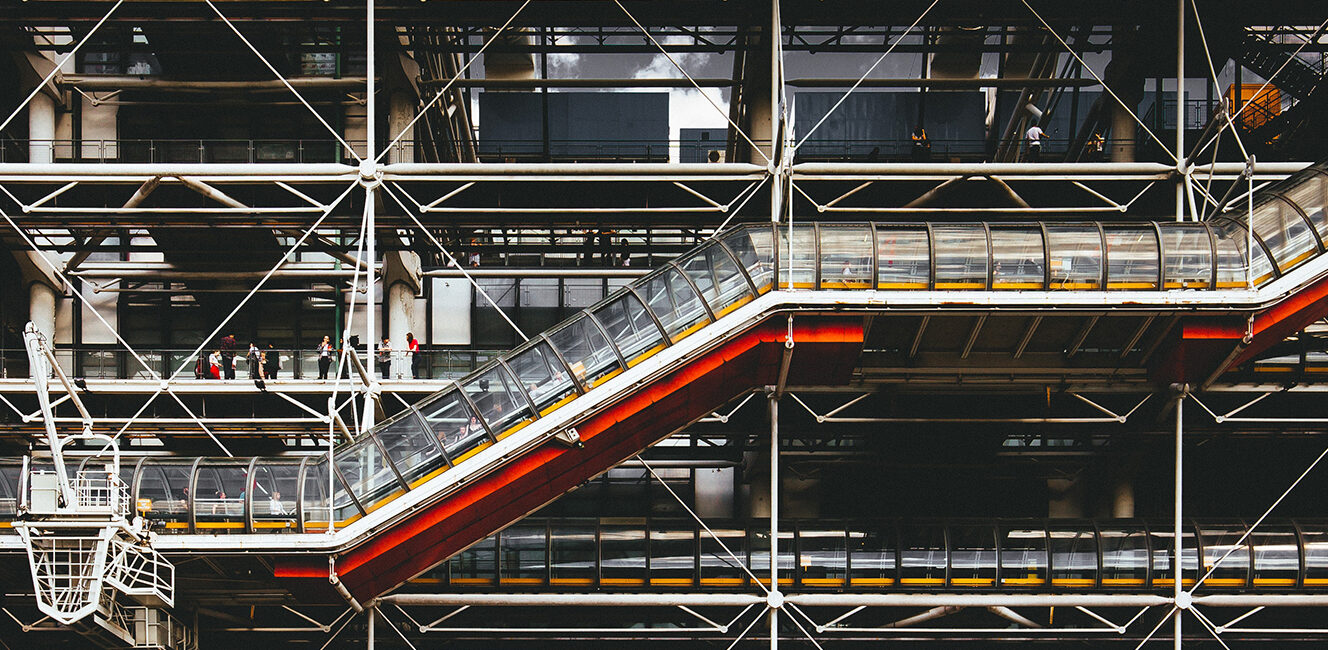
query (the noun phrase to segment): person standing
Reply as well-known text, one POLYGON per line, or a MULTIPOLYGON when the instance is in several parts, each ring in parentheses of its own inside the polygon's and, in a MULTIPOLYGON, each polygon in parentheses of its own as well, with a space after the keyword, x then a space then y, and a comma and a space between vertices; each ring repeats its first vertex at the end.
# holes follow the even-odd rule
POLYGON ((262 364, 261 353, 255 342, 251 340, 246 358, 248 362, 249 379, 261 379, 261 370, 262 364))
POLYGON ((913 162, 929 162, 931 155, 931 144, 926 133, 925 129, 921 123, 918 123, 911 134, 912 147, 911 156, 913 162))
POLYGON ((233 333, 230 333, 221 339, 220 345, 221 367, 225 379, 231 380, 235 379, 234 361, 236 356, 236 340, 233 333))
POLYGON ((389 339, 384 337, 378 352, 378 361, 381 373, 383 379, 391 379, 390 372, 392 350, 389 339))
POLYGON ((1037 124, 1033 124, 1026 132, 1027 148, 1027 154, 1026 161, 1034 163, 1040 162, 1043 140, 1046 134, 1037 124))
POLYGON ((329 336, 324 336, 321 343, 317 346, 319 374, 318 380, 327 380, 328 374, 332 360, 332 349, 329 336))
POLYGON ((264 367, 264 375, 266 379, 277 379, 278 373, 281 366, 281 361, 279 352, 272 343, 269 343, 264 353, 265 358, 264 367))
POLYGON ((1105 146, 1105 140, 1100 132, 1095 131, 1086 144, 1086 158, 1088 162, 1102 162, 1105 146))
POLYGON ((212 379, 220 379, 221 365, 222 362, 219 350, 214 350, 208 357, 208 361, 207 378, 212 379))
POLYGON ((409 331, 406 336, 407 340, 408 354, 410 358, 410 362, 411 374, 413 379, 419 379, 419 373, 420 360, 419 351, 419 342, 409 331))

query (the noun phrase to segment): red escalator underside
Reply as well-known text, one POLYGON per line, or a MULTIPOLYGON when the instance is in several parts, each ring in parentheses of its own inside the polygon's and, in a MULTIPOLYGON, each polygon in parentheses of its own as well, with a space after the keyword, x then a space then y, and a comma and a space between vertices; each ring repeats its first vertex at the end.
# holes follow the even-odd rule
POLYGON ((1171 333, 1171 338, 1151 369, 1152 376, 1158 384, 1185 383, 1198 387, 1218 373, 1228 371, 1251 359, 1328 314, 1328 277, 1318 281, 1264 311, 1255 314, 1252 323, 1244 317, 1209 317, 1186 319, 1171 333))
MULTIPOLYGON (((576 426, 585 447, 571 449, 554 443, 546 444, 442 500, 410 515, 407 519, 338 557, 336 565, 339 579, 360 602, 381 595, 592 478, 613 467, 749 389, 777 383, 788 325, 783 318, 774 318, 748 330, 615 403, 576 426)), ((788 383, 830 385, 847 383, 862 349, 864 328, 861 317, 815 317, 796 318, 788 383)), ((327 558, 279 558, 274 569, 276 577, 301 598, 328 600, 337 598, 329 587, 327 558)))

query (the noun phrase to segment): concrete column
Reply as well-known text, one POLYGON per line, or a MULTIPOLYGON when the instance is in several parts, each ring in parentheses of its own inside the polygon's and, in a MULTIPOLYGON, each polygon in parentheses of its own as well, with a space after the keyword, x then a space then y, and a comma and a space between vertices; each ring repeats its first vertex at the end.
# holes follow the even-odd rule
POLYGON ((1126 519, 1135 517, 1135 503, 1133 483, 1128 477, 1121 476, 1116 478, 1112 487, 1112 500, 1111 517, 1121 519, 1126 519))
POLYGON ((29 319, 46 338, 48 342, 54 342, 56 326, 56 306, 60 295, 55 288, 45 282, 31 282, 29 289, 29 319))
POLYGON ((49 163, 54 161, 53 150, 56 137, 56 107, 55 102, 50 96, 43 93, 37 93, 32 99, 28 106, 29 122, 29 161, 33 163, 49 163))
POLYGON ((1137 129, 1137 125, 1130 111, 1113 101, 1112 110, 1111 144, 1110 158, 1112 162, 1135 162, 1136 146, 1133 136, 1137 129))
POLYGON ((408 347, 406 333, 414 333, 418 339, 423 333, 413 331, 415 303, 421 284, 420 260, 417 254, 407 251, 389 251, 384 253, 383 281, 386 287, 385 302, 386 321, 384 329, 394 352, 391 371, 394 378, 410 378, 410 359, 405 352, 408 347))
MULTIPOLYGON (((411 93, 402 88, 391 93, 389 98, 388 117, 388 125, 389 137, 394 137, 405 130, 414 116, 415 103, 411 93)), ((414 136, 406 136, 388 152, 388 163, 414 162, 414 136)))
POLYGON ((1057 478, 1047 479, 1048 495, 1048 518, 1084 518, 1083 495, 1083 487, 1078 479, 1057 478))

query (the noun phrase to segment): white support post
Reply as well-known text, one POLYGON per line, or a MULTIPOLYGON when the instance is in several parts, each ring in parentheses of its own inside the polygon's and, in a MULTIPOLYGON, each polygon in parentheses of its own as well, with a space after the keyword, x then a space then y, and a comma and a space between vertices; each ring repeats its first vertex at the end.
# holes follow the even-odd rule
MULTIPOLYGON (((377 159, 376 144, 376 50, 375 0, 367 0, 366 45, 366 155, 360 169, 361 182, 365 187, 366 256, 368 263, 366 271, 366 305, 365 334, 367 343, 365 363, 369 364, 370 381, 367 388, 372 393, 376 393, 379 381, 375 379, 377 340, 375 326, 377 320, 375 310, 380 306, 375 302, 376 228, 376 208, 375 201, 378 184, 376 178, 377 159)), ((375 423, 375 409, 371 406, 371 394, 366 394, 363 418, 363 430, 368 431, 375 423)))
POLYGON ((367 650, 375 650, 376 641, 375 637, 376 633, 376 607, 370 607, 366 610, 367 624, 367 650))
POLYGON ((770 478, 769 483, 770 497, 770 591, 767 597, 768 602, 771 650, 778 650, 778 613, 782 603, 782 594, 779 590, 778 561, 779 553, 779 504, 780 478, 778 421, 778 394, 772 390, 769 395, 770 439, 770 478))
POLYGON ((1178 18, 1176 54, 1177 58, 1176 79, 1176 96, 1177 106, 1175 144, 1174 150, 1177 162, 1178 176, 1175 193, 1175 207, 1176 221, 1184 221, 1185 198, 1190 179, 1184 147, 1185 119, 1185 41, 1185 0, 1177 0, 1178 18))
POLYGON ((1174 536, 1173 583, 1173 596, 1176 605, 1173 614, 1174 635, 1173 640, 1174 648, 1179 649, 1182 644, 1182 616, 1189 606, 1189 595, 1182 588, 1182 562, 1183 540, 1182 536, 1183 518, 1183 406, 1189 387, 1182 384, 1179 388, 1180 393, 1175 406, 1175 456, 1174 479, 1174 513, 1173 532, 1174 536))

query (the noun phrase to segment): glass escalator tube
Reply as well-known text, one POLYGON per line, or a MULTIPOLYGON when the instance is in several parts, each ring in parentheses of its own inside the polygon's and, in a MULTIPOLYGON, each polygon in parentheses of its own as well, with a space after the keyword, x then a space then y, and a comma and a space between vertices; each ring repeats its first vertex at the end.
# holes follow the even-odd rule
POLYGON ((1044 227, 1049 255, 1048 269, 1050 280, 1049 288, 1057 290, 1099 290, 1103 287, 1104 264, 1104 238, 1102 228, 1097 223, 1046 223, 1044 227))
POLYGON ((823 224, 818 227, 820 253, 819 260, 820 289, 864 289, 873 287, 875 250, 873 229, 871 223, 861 224, 823 224))
POLYGON ((1022 589, 1046 587, 1049 579, 1048 562, 1048 538, 1046 528, 1039 522, 1002 524, 998 528, 998 539, 1000 546, 1000 582, 1001 587, 1022 589))
POLYGON ((922 225, 875 224, 877 269, 876 288, 883 290, 927 290, 931 281, 931 260, 930 241, 927 227, 922 225))
POLYGON ((991 243, 992 265, 992 289, 997 290, 1044 290, 1046 281, 1045 246, 1041 224, 1026 224, 993 225, 989 228, 991 243))

